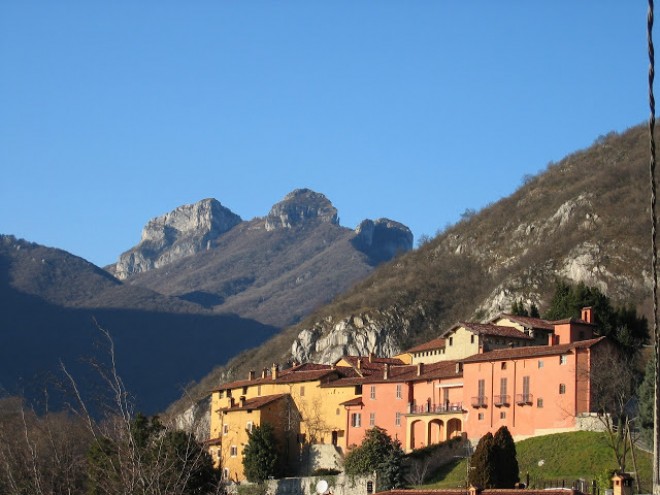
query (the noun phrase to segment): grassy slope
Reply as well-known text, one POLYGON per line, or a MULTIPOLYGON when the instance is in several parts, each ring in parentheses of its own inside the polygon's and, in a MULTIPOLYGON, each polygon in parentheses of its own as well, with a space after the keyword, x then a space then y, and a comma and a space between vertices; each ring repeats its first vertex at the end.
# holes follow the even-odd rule
MULTIPOLYGON (((525 481, 526 473, 529 473, 530 485, 534 486, 536 480, 569 480, 601 478, 607 472, 616 468, 611 451, 607 445, 604 434, 600 433, 580 431, 576 432, 541 436, 517 442, 516 446, 521 480, 525 481), (541 460, 545 461, 539 466, 541 460)), ((424 488, 454 488, 464 486, 466 470, 465 459, 448 464, 435 474, 433 480, 424 488)), ((636 450, 637 469, 640 476, 643 491, 648 493, 651 489, 652 471, 651 454, 636 450)), ((632 461, 628 461, 628 471, 632 471, 632 461)))

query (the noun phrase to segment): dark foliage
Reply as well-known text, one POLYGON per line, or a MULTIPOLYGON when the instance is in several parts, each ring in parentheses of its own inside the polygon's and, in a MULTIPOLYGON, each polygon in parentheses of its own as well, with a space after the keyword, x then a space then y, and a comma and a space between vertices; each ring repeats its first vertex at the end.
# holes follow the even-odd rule
POLYGON ((551 320, 557 320, 570 317, 579 318, 581 309, 585 307, 593 307, 595 322, 598 326, 600 334, 609 337, 625 355, 630 356, 635 355, 644 344, 648 343, 649 339, 648 322, 644 316, 638 316, 635 307, 628 305, 614 307, 611 303, 610 299, 597 288, 588 286, 582 282, 572 286, 564 281, 557 281, 555 291, 545 318, 551 320))
POLYGON ((277 448, 277 443, 274 433, 274 429, 269 423, 263 423, 259 426, 255 426, 249 434, 248 442, 244 450, 243 466, 246 477, 250 482, 262 483, 271 476, 276 477, 279 475, 280 460, 277 448))
POLYGON ((375 427, 366 431, 362 444, 349 452, 344 459, 344 469, 347 475, 354 476, 368 474, 374 471, 378 473, 379 486, 378 491, 395 488, 400 488, 403 484, 403 460, 404 454, 399 441, 391 438, 383 428, 375 427))
POLYGON ((515 444, 511 435, 507 427, 503 426, 496 431, 493 440, 493 447, 494 455, 492 460, 494 464, 495 481, 494 486, 497 488, 513 488, 520 481, 519 476, 519 467, 517 457, 515 444))
POLYGON ((470 461, 469 482, 470 485, 481 488, 493 488, 495 485, 496 474, 495 473, 495 465, 493 461, 494 449, 494 439, 492 433, 489 432, 479 440, 470 461))

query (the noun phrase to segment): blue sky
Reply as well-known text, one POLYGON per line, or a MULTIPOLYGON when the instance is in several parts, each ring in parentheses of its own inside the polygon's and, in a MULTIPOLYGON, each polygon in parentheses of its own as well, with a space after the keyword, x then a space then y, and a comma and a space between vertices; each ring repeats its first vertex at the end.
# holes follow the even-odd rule
POLYGON ((200 199, 214 197, 245 219, 266 215, 270 207, 294 188, 308 187, 325 194, 338 209, 342 225, 353 228, 364 218, 388 217, 408 225, 417 238, 457 221, 466 208, 477 209, 514 192, 524 176, 589 145, 600 135, 637 125, 647 118, 646 2, 625 0, 545 1, 224 1, 84 1, 42 2, 7 0, 0 3, 0 158, 0 232, 69 251, 103 267, 139 241, 142 226, 151 218, 200 199))

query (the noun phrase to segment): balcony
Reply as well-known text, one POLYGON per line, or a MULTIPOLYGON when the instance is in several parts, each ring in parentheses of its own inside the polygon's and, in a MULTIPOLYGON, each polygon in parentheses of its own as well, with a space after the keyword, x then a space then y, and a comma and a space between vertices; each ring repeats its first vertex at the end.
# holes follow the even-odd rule
POLYGON ((471 404, 473 408, 487 407, 488 403, 488 398, 484 396, 478 396, 476 397, 472 397, 471 400, 471 404))
POLYGON ((516 404, 521 405, 532 405, 533 401, 533 395, 528 393, 526 394, 517 394, 516 397, 516 404))
POLYGON ((493 405, 497 407, 507 407, 511 404, 510 400, 512 398, 508 395, 495 395, 493 399, 493 405))
POLYGON ((426 403, 419 405, 412 403, 408 403, 408 414, 427 414, 450 413, 462 412, 462 402, 451 403, 447 402, 440 404, 432 404, 426 403))

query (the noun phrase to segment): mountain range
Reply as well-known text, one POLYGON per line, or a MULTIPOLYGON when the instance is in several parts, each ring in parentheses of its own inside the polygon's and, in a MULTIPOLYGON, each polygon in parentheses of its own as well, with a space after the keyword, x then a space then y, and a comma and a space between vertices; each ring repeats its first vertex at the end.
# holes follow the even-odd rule
POLYGON ((389 219, 365 220, 354 230, 340 226, 336 209, 324 195, 303 188, 290 193, 264 217, 245 221, 212 198, 180 207, 147 223, 139 244, 120 256, 117 263, 103 269, 62 250, 42 246, 7 235, 0 236, 0 389, 6 394, 22 394, 36 402, 50 401, 50 408, 76 398, 53 390, 70 390, 61 367, 77 380, 86 398, 101 405, 112 399, 99 391, 108 391, 99 370, 107 372, 113 357, 127 389, 135 395, 137 408, 149 414, 163 409, 180 395, 189 383, 200 379, 213 367, 266 340, 283 327, 297 321, 372 271, 376 265, 412 248, 412 235, 408 228, 389 219))

